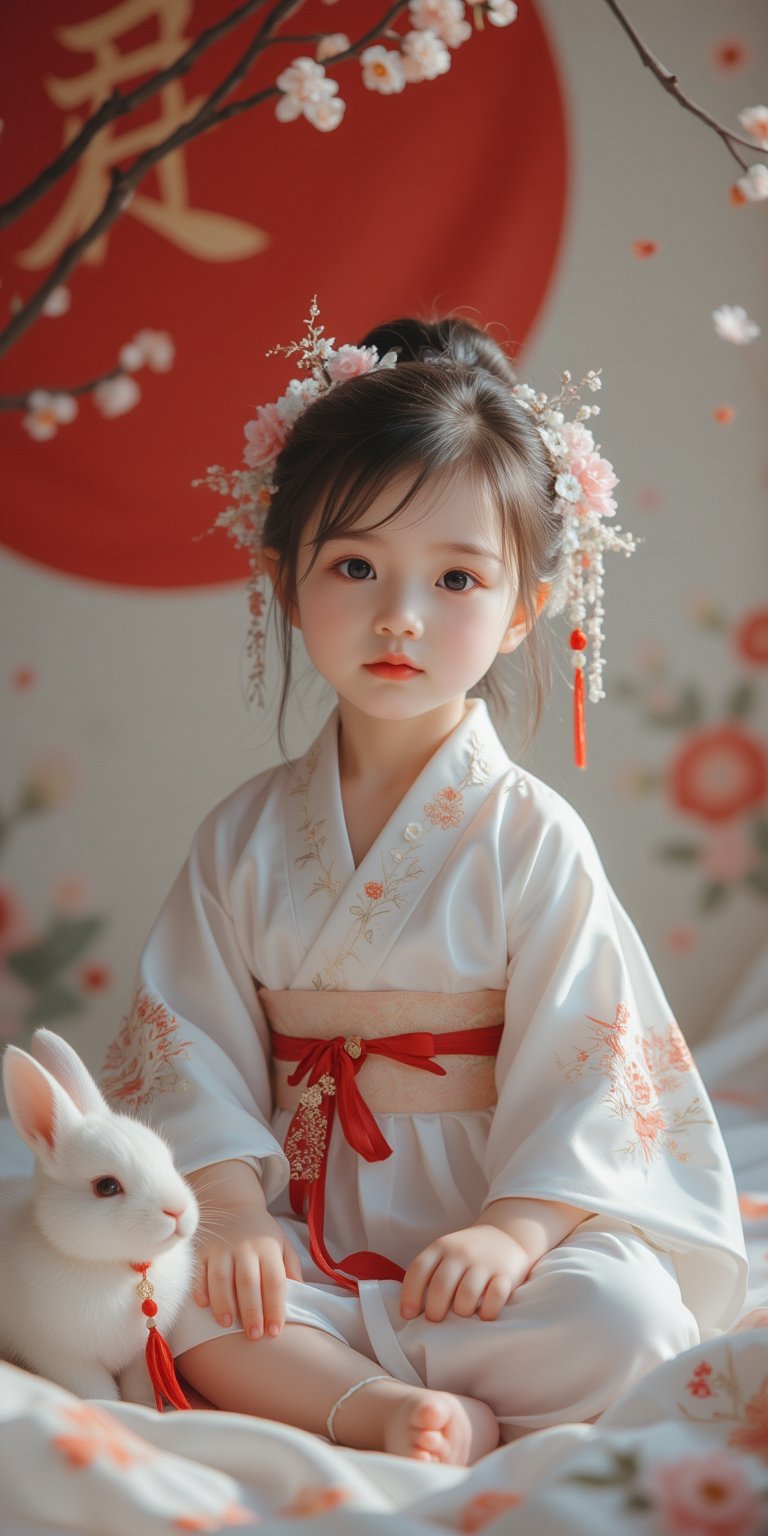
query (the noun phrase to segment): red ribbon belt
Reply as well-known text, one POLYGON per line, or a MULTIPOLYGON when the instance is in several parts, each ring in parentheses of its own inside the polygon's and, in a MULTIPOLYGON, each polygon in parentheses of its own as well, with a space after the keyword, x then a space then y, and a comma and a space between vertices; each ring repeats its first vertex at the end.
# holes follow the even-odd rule
POLYGON ((382 1134, 357 1085, 356 1077, 368 1055, 380 1056, 438 1075, 445 1075, 445 1069, 432 1059, 436 1055, 495 1056, 504 1027, 499 1024, 439 1034, 416 1032, 372 1039, 338 1036, 331 1039, 302 1038, 271 1032, 272 1049, 275 1059, 299 1063, 287 1082, 293 1087, 306 1078, 308 1082, 289 1127, 283 1147, 290 1162, 290 1196, 293 1210, 299 1215, 306 1211, 311 1255, 320 1270, 342 1286, 356 1293, 360 1279, 403 1279, 405 1271, 381 1254, 361 1250, 335 1263, 328 1251, 323 1237, 327 1154, 337 1106, 342 1130, 349 1145, 370 1163, 387 1159, 393 1150, 382 1134))

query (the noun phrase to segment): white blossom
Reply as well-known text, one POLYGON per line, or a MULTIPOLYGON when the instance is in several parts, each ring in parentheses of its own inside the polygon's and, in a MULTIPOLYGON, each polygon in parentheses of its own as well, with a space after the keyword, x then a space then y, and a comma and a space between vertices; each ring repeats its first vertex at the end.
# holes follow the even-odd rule
POLYGON ((59 317, 68 312, 71 306, 71 293, 64 285, 58 285, 49 294, 43 306, 43 313, 49 317, 59 317))
POLYGON ((307 103, 304 108, 304 115, 309 123, 320 131, 326 132, 331 131, 338 127, 342 120, 346 109, 346 104, 341 98, 329 94, 320 100, 307 103))
POLYGON ((581 484, 574 474, 568 473, 561 473, 557 478, 555 484, 555 491, 557 496, 562 499, 575 504, 581 501, 583 493, 581 484))
POLYGON ((316 59, 319 63, 324 59, 332 57, 345 51, 351 46, 349 37, 343 33, 329 34, 320 39, 316 51, 316 59))
POLYGON ((732 306, 724 305, 711 313, 717 335, 723 339, 739 345, 748 344, 760 335, 760 327, 749 319, 743 306, 732 306))
POLYGON ((144 360, 143 353, 134 341, 124 345, 120 350, 118 356, 118 360, 121 367, 124 371, 133 373, 137 371, 143 366, 144 360))
POLYGON ((417 30, 431 29, 451 48, 457 48, 472 36, 472 28, 465 16, 463 0, 410 0, 409 10, 412 27, 417 30))
POLYGON ((555 458, 561 458, 565 456, 568 450, 568 446, 564 437, 559 433, 546 428, 540 428, 539 433, 541 439, 554 459, 555 458))
POLYGON ((487 18, 490 23, 499 27, 508 26, 516 20, 518 13, 518 7, 513 0, 488 0, 487 18))
POLYGON ((322 65, 307 57, 299 57, 277 77, 276 86, 283 93, 276 104, 275 110, 277 119, 282 122, 292 121, 303 115, 314 126, 322 131, 330 131, 339 125, 345 110, 345 102, 336 99, 339 85, 335 80, 328 78, 322 65))
POLYGON ((768 107, 762 104, 743 109, 739 114, 739 121, 745 131, 762 144, 768 145, 768 107))
POLYGON ((140 349, 145 365, 155 372, 166 372, 172 367, 175 359, 175 349, 173 341, 169 333, 146 329, 142 329, 134 338, 135 345, 140 349))
POLYGON ((421 838, 423 834, 423 827, 421 823, 415 822, 410 822, 405 828, 403 834, 404 840, 413 845, 418 842, 421 838))
POLYGON ((451 64, 451 56, 445 44, 432 29, 427 29, 422 31, 411 31, 404 36, 401 47, 405 77, 410 82, 415 82, 434 79, 448 71, 451 64))
POLYGON ((363 82, 366 88, 384 94, 399 93, 405 88, 406 80, 403 62, 399 52, 387 49, 379 44, 365 50, 360 57, 363 70, 363 82))
POLYGON ((312 399, 318 394, 318 385, 315 379, 310 378, 302 380, 296 379, 291 380, 284 394, 276 403, 276 409, 287 426, 292 426, 312 399))
POLYGON ((750 166, 746 174, 737 180, 736 185, 747 201, 754 202, 768 199, 768 165, 761 163, 757 163, 750 166))
POLYGON ((34 440, 45 441, 56 435, 59 425, 68 424, 74 420, 78 413, 78 404, 74 397, 65 393, 54 393, 36 389, 29 394, 30 411, 22 420, 23 427, 34 440))
POLYGON ((110 419, 125 414, 136 406, 141 397, 141 389, 131 374, 121 374, 115 378, 103 381, 94 388, 93 394, 94 404, 103 416, 110 419))
POLYGON ((156 372, 167 372, 173 365, 175 357, 175 348, 170 333, 144 328, 135 335, 132 340, 121 348, 117 358, 124 373, 135 373, 142 367, 147 366, 156 372))

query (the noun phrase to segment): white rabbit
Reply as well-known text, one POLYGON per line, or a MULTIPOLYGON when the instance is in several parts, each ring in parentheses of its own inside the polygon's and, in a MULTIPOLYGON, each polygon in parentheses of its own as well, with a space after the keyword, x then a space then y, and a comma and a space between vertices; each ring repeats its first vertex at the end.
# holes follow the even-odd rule
POLYGON ((174 1167, 170 1150, 161 1136, 134 1118, 113 1112, 78 1056, 63 1038, 40 1028, 30 1042, 34 1057, 9 1044, 3 1056, 3 1078, 9 1112, 17 1132, 35 1153, 36 1167, 31 1177, 0 1181, 0 1245, 3 1254, 0 1284, 0 1354, 56 1382, 80 1396, 154 1402, 144 1358, 148 1330, 136 1288, 142 1277, 130 1266, 148 1262, 161 1333, 170 1329, 190 1288, 194 1261, 192 1239, 198 1223, 198 1207, 193 1191, 174 1167))

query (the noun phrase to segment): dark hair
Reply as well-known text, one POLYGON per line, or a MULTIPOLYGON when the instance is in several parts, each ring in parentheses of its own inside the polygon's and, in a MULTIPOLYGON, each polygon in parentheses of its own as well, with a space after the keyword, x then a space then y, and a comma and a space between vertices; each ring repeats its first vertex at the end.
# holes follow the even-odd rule
MULTIPOLYGON (((264 545, 278 556, 277 579, 284 604, 281 629, 284 669, 278 729, 281 748, 292 661, 291 604, 296 600, 299 554, 309 521, 319 511, 312 564, 325 541, 356 525, 388 484, 405 473, 414 475, 408 491, 376 527, 393 521, 431 477, 465 474, 483 487, 499 510, 503 554, 530 627, 524 648, 528 665, 526 742, 540 721, 550 668, 535 621, 537 588, 557 577, 562 559, 562 521, 555 508, 554 472, 530 415, 511 393, 516 376, 509 358, 489 335, 463 319, 449 317, 432 323, 404 317, 371 330, 360 345, 376 346, 380 357, 390 350, 398 352, 397 366, 346 380, 312 402, 297 421, 276 465, 274 493, 264 527, 264 545)), ((477 688, 505 711, 509 695, 489 672, 477 688)))

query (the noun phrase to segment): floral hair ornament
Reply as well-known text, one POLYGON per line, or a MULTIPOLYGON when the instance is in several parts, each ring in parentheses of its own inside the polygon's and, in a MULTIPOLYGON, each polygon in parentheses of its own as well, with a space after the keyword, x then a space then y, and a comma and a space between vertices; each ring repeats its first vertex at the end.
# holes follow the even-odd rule
MULTIPOLYGON (((580 405, 580 390, 598 391, 601 387, 599 371, 592 370, 574 386, 570 372, 563 372, 559 394, 550 398, 526 384, 515 385, 512 392, 521 407, 531 414, 555 474, 555 494, 564 529, 565 575, 548 601, 549 612, 565 611, 571 624, 570 644, 574 678, 574 753, 576 766, 586 768, 585 671, 589 700, 597 703, 603 696, 604 554, 609 551, 630 555, 637 546, 632 535, 605 521, 614 516, 617 504, 610 493, 618 483, 612 464, 604 458, 585 422, 600 412, 597 405, 580 405), (566 410, 577 410, 572 420, 566 420, 566 410)), ((397 365, 397 354, 393 349, 380 358, 376 347, 334 346, 335 338, 325 338, 316 297, 312 300, 303 340, 275 347, 265 355, 295 357, 304 376, 293 378, 278 401, 258 407, 255 418, 245 424, 244 470, 227 471, 215 465, 198 481, 234 502, 215 519, 214 528, 222 527, 249 556, 248 600, 251 618, 247 648, 250 665, 249 699, 264 703, 265 605, 265 571, 263 557, 263 528, 274 490, 274 467, 297 419, 312 401, 347 379, 397 365)))
POLYGON ((217 517, 213 528, 224 528, 238 547, 246 549, 251 567, 247 590, 250 616, 247 655, 250 663, 248 700, 264 704, 265 631, 264 622, 266 573, 263 558, 263 527, 275 488, 274 477, 275 465, 296 421, 309 404, 341 382, 383 368, 393 368, 397 361, 396 351, 390 351, 380 358, 376 348, 344 344, 335 348, 335 338, 325 338, 323 326, 318 324, 319 311, 316 295, 311 302, 303 340, 273 347, 265 356, 280 354, 295 358, 304 376, 292 378, 279 400, 257 408, 255 418, 244 425, 246 444, 243 454, 246 469, 227 471, 219 466, 210 466, 205 477, 192 483, 205 485, 235 502, 217 517))
POLYGON ((575 385, 569 371, 562 373, 560 393, 550 398, 525 384, 513 386, 513 395, 532 416, 555 473, 555 494, 564 529, 563 548, 566 558, 565 574, 549 602, 550 613, 564 610, 572 627, 569 639, 574 676, 574 759, 577 767, 586 769, 585 674, 590 702, 597 702, 606 696, 603 687, 604 554, 610 551, 630 556, 637 548, 633 535, 604 520, 612 518, 618 507, 611 493, 618 483, 612 464, 604 458, 585 422, 600 413, 599 405, 580 405, 580 390, 598 391, 601 387, 600 370, 591 370, 575 385), (575 416, 568 422, 565 412, 577 406, 575 416))

